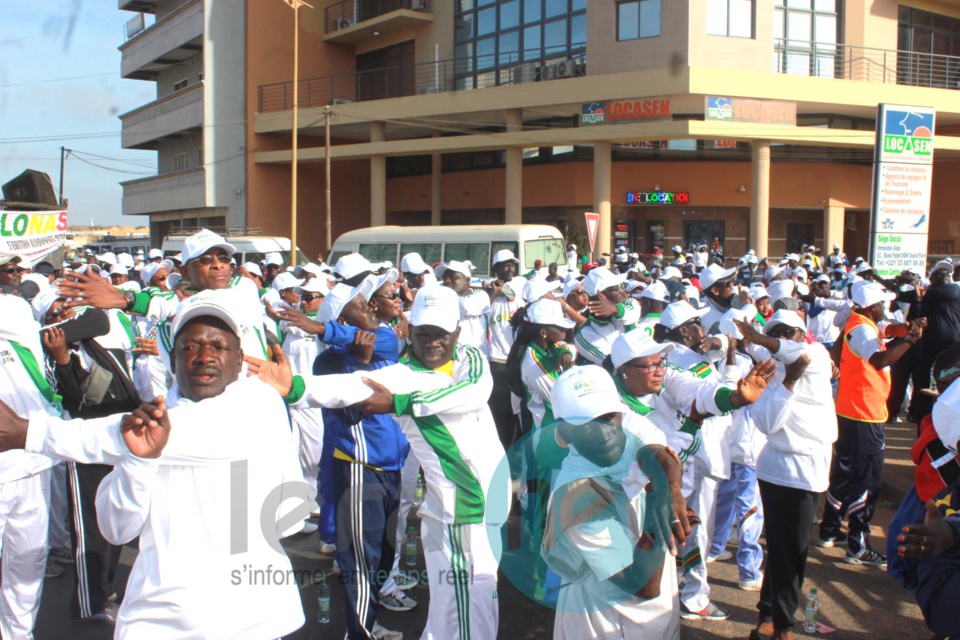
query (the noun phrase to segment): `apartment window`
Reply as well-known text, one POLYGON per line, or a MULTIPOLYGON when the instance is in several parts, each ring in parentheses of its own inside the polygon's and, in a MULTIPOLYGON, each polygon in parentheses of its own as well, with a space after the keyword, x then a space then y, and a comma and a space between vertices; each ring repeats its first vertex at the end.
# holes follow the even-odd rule
POLYGON ((204 157, 204 150, 202 146, 197 151, 197 166, 202 168, 205 164, 204 157))
POLYGON ((774 35, 776 51, 775 59, 776 71, 780 73, 824 77, 835 77, 843 60, 838 59, 839 21, 837 0, 774 0, 774 35))
MULTIPOLYGON (((555 62, 577 57, 586 51, 586 0, 460 0, 455 7, 454 20, 454 75, 456 89, 469 89, 506 84, 548 79, 559 77, 551 65, 555 62)), ((564 75, 572 75, 575 68, 571 66, 569 72, 564 66, 564 75)))
POLYGON ((184 152, 184 153, 173 154, 173 171, 183 171, 188 169, 189 165, 189 153, 184 152))
POLYGON ((634 1, 622 2, 617 5, 617 38, 619 41, 655 37, 660 35, 661 0, 638 0, 634 1))
POLYGON ((188 87, 189 83, 188 79, 184 78, 174 84, 174 92, 179 91, 184 89, 188 87))
POLYGON ((414 40, 361 54, 356 56, 357 82, 357 100, 362 101, 414 95, 416 87, 415 46, 414 40))
POLYGON ((707 0, 707 34, 732 37, 753 38, 753 30, 754 0, 707 0))
POLYGON ((898 48, 900 52, 897 62, 898 83, 918 86, 960 89, 960 64, 956 59, 945 56, 960 56, 960 19, 940 15, 901 5, 899 9, 898 40, 898 48))

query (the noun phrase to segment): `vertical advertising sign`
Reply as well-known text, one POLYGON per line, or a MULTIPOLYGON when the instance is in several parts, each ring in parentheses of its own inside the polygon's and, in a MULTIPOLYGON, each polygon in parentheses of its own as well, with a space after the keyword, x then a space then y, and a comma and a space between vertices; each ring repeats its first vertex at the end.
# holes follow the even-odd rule
POLYGON ((870 261, 879 277, 890 278, 911 267, 926 272, 927 243, 933 164, 935 110, 931 108, 885 104, 878 105, 871 214, 870 261))

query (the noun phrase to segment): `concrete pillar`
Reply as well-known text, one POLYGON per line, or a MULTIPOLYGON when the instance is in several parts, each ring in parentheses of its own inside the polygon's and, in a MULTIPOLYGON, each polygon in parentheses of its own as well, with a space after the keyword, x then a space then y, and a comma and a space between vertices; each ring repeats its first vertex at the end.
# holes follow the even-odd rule
POLYGON ((752 165, 752 196, 750 216, 750 244, 749 248, 753 248, 760 258, 768 256, 769 222, 770 149, 770 143, 766 141, 756 141, 751 143, 752 165))
MULTIPOLYGON (((386 222, 386 156, 380 155, 370 157, 371 181, 370 189, 371 205, 371 226, 384 226, 386 222)), ((371 142, 382 142, 385 138, 385 122, 376 121, 370 123, 370 136, 371 142)))
POLYGON ((845 217, 845 207, 827 206, 824 209, 824 220, 823 255, 825 256, 832 251, 833 244, 839 244, 843 248, 845 217))
POLYGON ((605 253, 611 254, 612 223, 611 216, 611 181, 612 155, 610 142, 594 142, 593 148, 594 154, 593 164, 594 172, 594 211, 600 214, 595 251, 592 256, 595 260, 605 253))
MULTIPOLYGON (((505 216, 505 224, 522 224, 522 186, 523 168, 522 147, 507 147, 506 152, 505 216)), ((522 131, 522 109, 508 109, 506 116, 506 128, 508 132, 517 132, 522 131)))
MULTIPOLYGON (((439 153, 432 154, 431 177, 431 226, 437 226, 441 225, 442 210, 442 155, 439 153)), ((440 132, 433 132, 433 138, 440 138, 440 132)))

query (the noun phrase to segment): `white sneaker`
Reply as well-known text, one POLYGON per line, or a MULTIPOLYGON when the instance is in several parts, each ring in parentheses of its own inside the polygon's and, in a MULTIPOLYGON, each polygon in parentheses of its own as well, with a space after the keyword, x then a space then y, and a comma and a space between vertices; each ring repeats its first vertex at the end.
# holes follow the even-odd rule
POLYGON ((719 555, 710 557, 707 558, 707 563, 712 563, 716 561, 725 561, 730 559, 734 556, 731 551, 724 549, 719 555))
POLYGON ((372 635, 375 640, 402 640, 404 635, 400 632, 387 629, 383 627, 376 621, 372 630, 372 635))
POLYGON ((302 534, 312 534, 318 530, 318 524, 305 520, 303 524, 302 528, 300 532, 302 534))
POLYGON ((334 543, 330 543, 321 541, 319 547, 319 554, 327 556, 333 556, 335 552, 336 548, 334 543))
POLYGON ((739 580, 739 589, 750 592, 756 592, 760 591, 762 587, 763 578, 763 574, 761 571, 758 578, 753 580, 739 580))
POLYGON ((403 591, 397 590, 393 593, 388 595, 381 594, 379 601, 380 606, 391 611, 400 612, 410 611, 417 606, 417 602, 408 596, 403 591))
POLYGON ((104 622, 110 624, 116 624, 118 609, 115 605, 110 604, 102 610, 86 619, 86 620, 93 621, 104 622))
POLYGON ((408 573, 403 571, 398 571, 393 577, 399 591, 405 591, 411 589, 419 584, 419 580, 416 574, 412 572, 408 573))

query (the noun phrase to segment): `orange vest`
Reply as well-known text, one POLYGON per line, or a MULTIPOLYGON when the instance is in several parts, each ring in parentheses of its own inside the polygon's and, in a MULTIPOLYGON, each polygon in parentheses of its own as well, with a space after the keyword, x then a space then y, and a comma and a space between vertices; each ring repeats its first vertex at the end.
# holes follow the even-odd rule
MULTIPOLYGON (((848 342, 851 331, 861 325, 868 325, 879 332, 875 324, 869 319, 854 311, 844 329, 844 338, 839 366, 840 372, 836 405, 836 414, 849 419, 865 422, 882 423, 887 421, 888 415, 886 404, 891 386, 889 369, 879 371, 866 360, 857 356, 850 348, 848 342)), ((881 340, 879 349, 885 352, 885 347, 881 340)))

